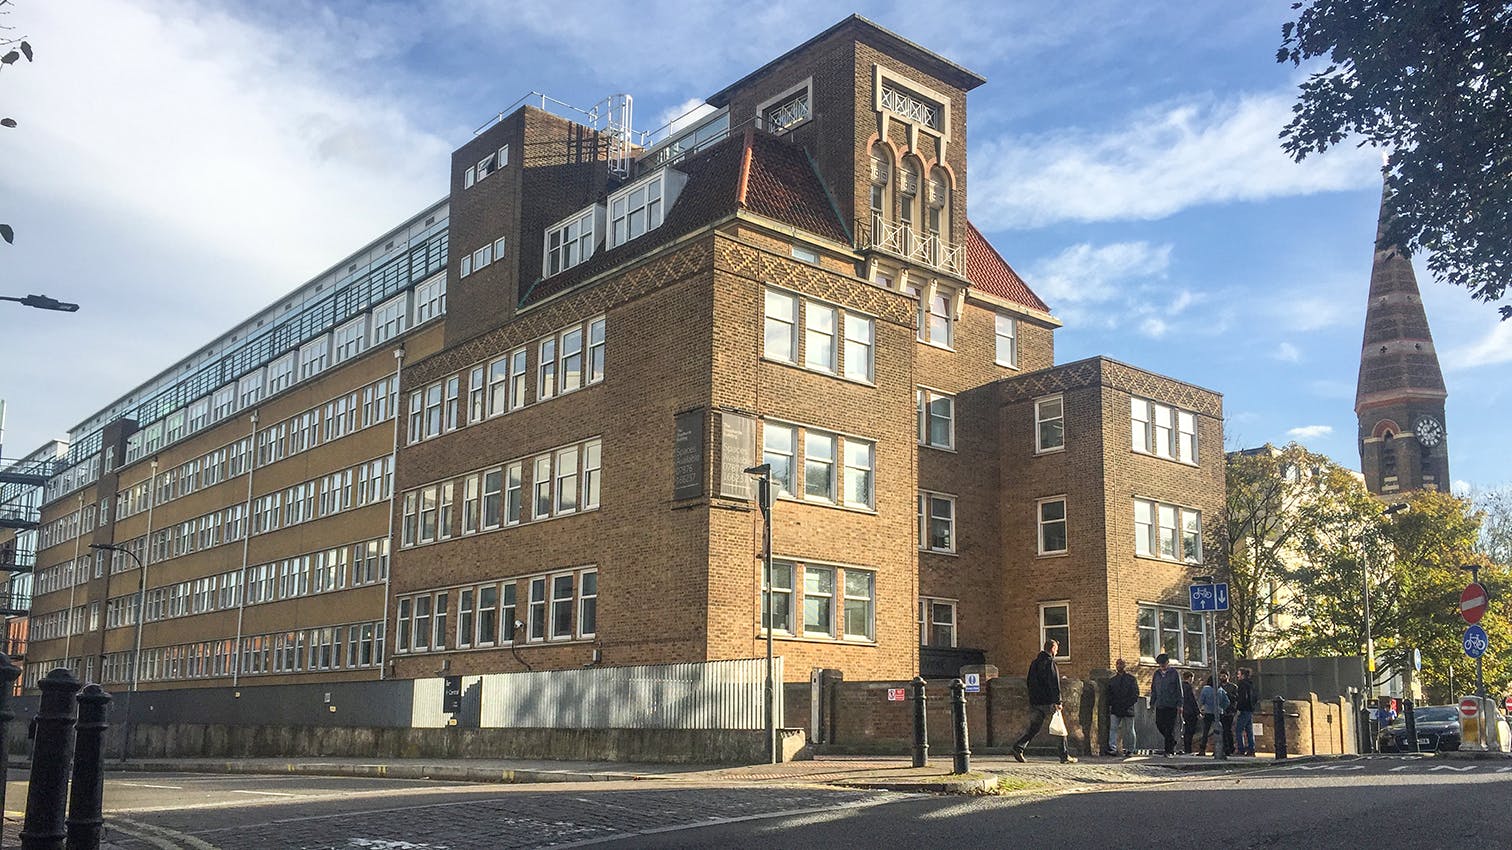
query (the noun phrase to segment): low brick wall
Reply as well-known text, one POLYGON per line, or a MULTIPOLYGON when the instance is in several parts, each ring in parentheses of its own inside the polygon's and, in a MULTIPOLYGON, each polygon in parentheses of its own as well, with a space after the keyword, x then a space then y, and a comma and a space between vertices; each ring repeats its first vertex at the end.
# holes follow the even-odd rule
MULTIPOLYGON (((718 764, 754 764, 768 761, 765 731, 649 729, 506 729, 327 727, 274 725, 242 726, 173 723, 133 725, 129 755, 136 758, 343 757, 461 759, 475 758, 718 764)), ((807 738, 801 730, 786 729, 779 732, 779 745, 788 759, 800 756, 807 738)))

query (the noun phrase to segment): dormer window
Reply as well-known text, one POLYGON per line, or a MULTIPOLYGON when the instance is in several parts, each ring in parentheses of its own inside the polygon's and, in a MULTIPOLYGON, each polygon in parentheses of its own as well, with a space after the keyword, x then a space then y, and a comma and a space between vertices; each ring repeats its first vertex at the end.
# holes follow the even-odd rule
POLYGON ((484 157, 474 166, 468 167, 464 173, 464 189, 469 188, 489 175, 507 166, 509 162, 509 145, 505 144, 496 151, 484 157))
POLYGON ((809 120, 812 116, 812 77, 760 104, 757 110, 761 127, 771 133, 782 134, 809 120))
POLYGON ((609 196, 607 205, 609 224, 607 248, 614 248, 657 228, 663 223, 666 211, 674 203, 687 178, 683 173, 670 169, 662 169, 651 176, 626 186, 609 196))
POLYGON ((597 242, 597 235, 604 228, 605 206, 595 204, 548 228, 545 235, 545 254, 543 260, 543 276, 549 277, 586 261, 593 255, 597 242))

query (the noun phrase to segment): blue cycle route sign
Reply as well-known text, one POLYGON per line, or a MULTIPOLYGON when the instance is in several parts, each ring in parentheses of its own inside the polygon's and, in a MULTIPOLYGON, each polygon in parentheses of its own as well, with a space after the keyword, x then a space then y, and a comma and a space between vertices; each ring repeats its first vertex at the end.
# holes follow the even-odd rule
POLYGON ((1486 632, 1480 625, 1472 625, 1464 632, 1463 645, 1466 655, 1471 658, 1480 658, 1488 648, 1489 640, 1486 632))
POLYGON ((1228 586, 1225 582, 1214 584, 1195 584, 1189 586, 1190 600, 1190 610, 1195 612, 1202 611, 1229 611, 1229 603, 1228 586))

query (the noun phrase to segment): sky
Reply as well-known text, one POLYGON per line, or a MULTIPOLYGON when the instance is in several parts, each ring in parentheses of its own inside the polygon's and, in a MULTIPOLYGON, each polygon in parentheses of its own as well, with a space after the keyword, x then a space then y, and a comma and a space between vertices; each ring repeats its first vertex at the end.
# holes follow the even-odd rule
MULTIPOLYGON (((618 91, 634 95, 636 128, 651 130, 854 11, 986 77, 968 99, 969 216, 1066 325, 1056 336, 1058 363, 1100 353, 1224 393, 1228 449, 1297 440, 1357 469, 1353 397, 1380 192, 1379 153, 1348 144, 1298 165, 1282 154, 1277 139, 1306 70, 1274 62, 1291 0, 1204 4, 905 2, 644 2, 633 5, 556 0, 417 2, 283 0, 275 4, 204 0, 15 0, 0 23, 32 43, 37 61, 0 69, 0 112, 19 126, 0 130, 0 220, 16 227, 15 245, 0 245, 0 295, 44 294, 83 305, 74 315, 1 304, 0 397, 8 401, 4 456, 29 453, 445 194, 450 153, 488 119, 533 90, 585 108, 618 91)), ((1512 409, 1503 374, 1512 358, 1512 325, 1459 289, 1432 281, 1418 257, 1418 275, 1449 390, 1446 421, 1455 486, 1485 488, 1512 482, 1512 455, 1499 442, 1512 409)))

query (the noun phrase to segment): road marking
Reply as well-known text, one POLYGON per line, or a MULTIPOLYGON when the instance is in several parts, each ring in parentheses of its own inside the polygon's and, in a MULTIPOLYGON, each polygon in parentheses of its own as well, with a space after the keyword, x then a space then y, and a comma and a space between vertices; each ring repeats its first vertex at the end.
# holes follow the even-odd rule
POLYGON ((163 850, 183 850, 187 848, 194 850, 220 850, 213 845, 194 836, 164 827, 124 818, 111 817, 106 821, 109 827, 128 835, 146 841, 163 850), (130 828, 120 825, 127 824, 130 828))
POLYGON ((1427 769, 1431 772, 1436 771, 1446 771, 1467 772, 1475 769, 1475 765, 1468 765, 1461 767, 1450 765, 1436 765, 1427 769))
POLYGON ((251 790, 233 789, 228 793, 282 797, 297 797, 301 795, 295 793, 251 790))
POLYGON ((154 789, 177 790, 183 790, 183 786, 175 786, 144 783, 128 782, 116 782, 111 784, 122 786, 150 788, 154 789))

